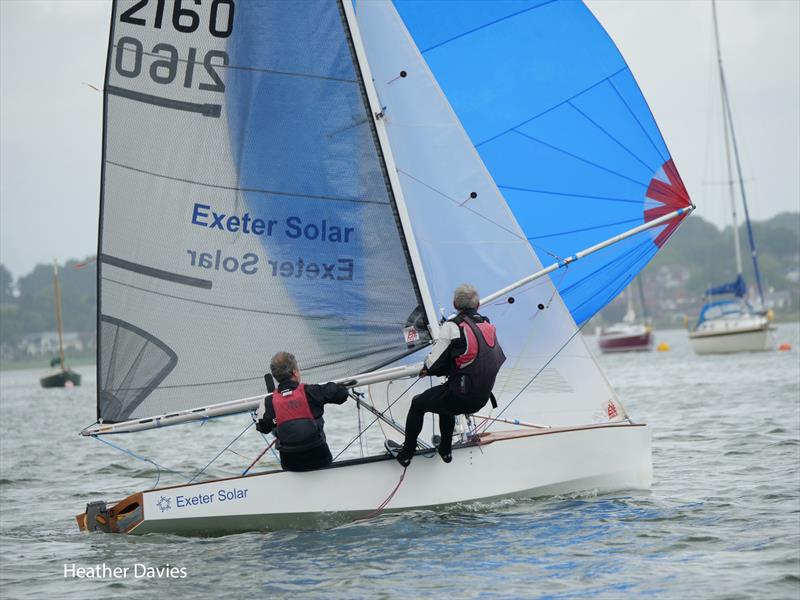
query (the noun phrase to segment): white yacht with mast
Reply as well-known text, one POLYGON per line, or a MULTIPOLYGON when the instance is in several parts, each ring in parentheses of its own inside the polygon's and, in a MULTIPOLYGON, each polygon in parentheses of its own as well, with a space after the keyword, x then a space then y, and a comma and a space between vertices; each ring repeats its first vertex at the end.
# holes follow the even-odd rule
POLYGON ((773 349, 776 343, 765 306, 756 248, 748 211, 742 170, 734 128, 729 95, 722 62, 717 17, 716 2, 712 0, 713 20, 721 94, 723 127, 733 234, 737 277, 734 281, 710 288, 705 295, 710 298, 718 295, 727 296, 727 299, 709 301, 702 307, 698 320, 689 334, 693 349, 698 354, 730 353, 773 349), (756 283, 757 296, 755 305, 751 302, 743 272, 739 226, 737 212, 736 185, 737 181, 741 197, 756 283), (731 147, 736 166, 736 176, 733 171, 731 147))

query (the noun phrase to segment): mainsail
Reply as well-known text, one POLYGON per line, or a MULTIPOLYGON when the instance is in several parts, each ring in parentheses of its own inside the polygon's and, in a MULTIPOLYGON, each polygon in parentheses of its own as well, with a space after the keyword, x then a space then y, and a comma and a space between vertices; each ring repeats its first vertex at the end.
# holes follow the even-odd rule
POLYGON ((424 344, 429 319, 386 169, 342 5, 322 0, 302 3, 217 0, 201 3, 114 2, 106 77, 98 280, 99 290, 98 419, 107 422, 146 417, 264 393, 262 376, 274 351, 287 350, 298 355, 306 380, 321 380, 377 368, 424 344), (402 332, 408 325, 417 327, 418 341, 408 344, 402 332))

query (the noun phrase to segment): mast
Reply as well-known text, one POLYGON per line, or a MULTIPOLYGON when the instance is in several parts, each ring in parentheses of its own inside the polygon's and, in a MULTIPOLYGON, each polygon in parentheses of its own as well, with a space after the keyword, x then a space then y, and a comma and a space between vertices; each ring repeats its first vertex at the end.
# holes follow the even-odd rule
POLYGON ((636 319, 633 302, 633 291, 630 285, 626 290, 627 305, 627 309, 623 321, 628 324, 633 324, 636 319))
POLYGON ((427 318, 431 335, 434 339, 438 336, 439 325, 435 308, 427 281, 400 183, 383 118, 383 112, 377 94, 351 0, 339 0, 343 9, 368 101, 370 110, 385 164, 391 188, 409 255, 427 318))
POLYGON ((738 181, 744 209, 750 247, 754 270, 761 307, 764 305, 763 293, 755 243, 749 216, 740 159, 735 134, 729 96, 722 63, 716 6, 716 0, 712 0, 712 13, 720 79, 723 122, 730 195, 732 211, 736 261, 738 275, 743 275, 743 269, 740 250, 740 244, 734 190, 734 180, 731 165, 730 146, 732 142, 737 171, 738 181))
POLYGON ((641 273, 637 279, 637 283, 642 311, 643 320, 647 323, 648 319, 648 314, 646 306, 645 298, 642 279, 643 279, 643 273, 641 273))
POLYGON ((60 360, 61 370, 65 372, 65 362, 63 342, 62 324, 61 301, 60 287, 58 277, 58 271, 57 262, 54 261, 54 275, 55 305, 56 318, 59 343, 60 360))
POLYGON ((722 104, 723 128, 725 147, 726 165, 727 165, 729 197, 731 206, 733 230, 735 247, 735 255, 737 270, 737 275, 743 275, 743 271, 736 205, 733 171, 731 161, 730 138, 728 127, 728 123, 727 104, 725 98, 725 85, 718 31, 716 11, 716 3, 712 0, 712 7, 715 39, 720 79, 720 99, 722 104))

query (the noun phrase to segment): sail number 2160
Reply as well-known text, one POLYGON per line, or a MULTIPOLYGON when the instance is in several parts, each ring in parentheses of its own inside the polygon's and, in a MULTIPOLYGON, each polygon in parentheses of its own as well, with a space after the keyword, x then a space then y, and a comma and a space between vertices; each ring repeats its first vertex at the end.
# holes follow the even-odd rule
MULTIPOLYGON (((211 0, 208 30, 214 37, 227 38, 232 33, 234 20, 234 0, 211 0)), ((201 0, 173 0, 171 20, 174 29, 179 32, 186 33, 193 33, 198 29, 201 23, 201 18, 197 11, 192 8, 192 4, 201 5, 201 0)), ((120 20, 125 23, 141 26, 147 26, 147 18, 137 14, 148 5, 150 0, 140 0, 121 14, 120 20)), ((152 25, 157 29, 161 29, 164 21, 166 0, 155 0, 156 7, 152 25)))

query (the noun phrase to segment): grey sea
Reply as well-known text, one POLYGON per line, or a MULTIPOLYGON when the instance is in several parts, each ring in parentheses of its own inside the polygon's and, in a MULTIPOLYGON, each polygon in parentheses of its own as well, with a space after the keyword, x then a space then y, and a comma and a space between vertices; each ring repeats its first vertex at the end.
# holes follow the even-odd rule
MULTIPOLYGON (((671 351, 598 357, 606 373, 633 419, 653 425, 654 484, 650 491, 543 498, 458 509, 391 514, 322 531, 285 531, 200 538, 161 535, 123 536, 79 533, 74 517, 92 499, 112 500, 157 484, 156 468, 92 439, 79 438, 78 431, 95 420, 95 369, 83 367, 84 387, 67 390, 43 390, 38 387, 39 370, 1 372, 0 595, 4 598, 217 598, 229 595, 245 598, 417 598, 421 597, 504 598, 800 598, 800 325, 788 324, 778 327, 778 341, 792 344, 792 351, 694 357, 684 331, 658 331, 656 341, 669 343, 671 351), (94 568, 129 568, 128 577, 73 578, 71 567, 94 568), (175 567, 170 578, 154 576, 156 568, 175 567)), ((247 425, 250 417, 242 416, 126 436, 112 440, 175 471, 162 471, 158 485, 183 482, 181 475, 195 473, 247 425)), ((250 430, 202 475, 207 478, 239 474, 264 446, 259 435, 250 430)), ((355 411, 334 408, 327 412, 329 439, 334 450, 342 448, 356 432, 355 411)), ((373 440, 367 451, 378 451, 373 440)))

